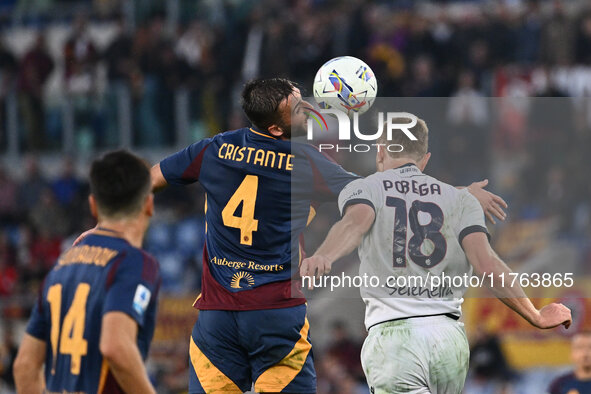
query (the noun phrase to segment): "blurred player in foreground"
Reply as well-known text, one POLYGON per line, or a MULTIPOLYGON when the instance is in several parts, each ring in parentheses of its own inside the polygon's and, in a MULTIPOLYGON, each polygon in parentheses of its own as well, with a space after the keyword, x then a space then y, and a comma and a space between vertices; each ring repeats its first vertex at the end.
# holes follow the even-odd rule
POLYGON ((571 357, 574 364, 574 371, 561 376, 554 380, 551 384, 549 390, 549 394, 578 394, 591 393, 591 331, 583 331, 573 336, 571 344, 571 357))
POLYGON ((67 392, 108 393, 154 393, 143 362, 147 355, 155 324, 156 302, 160 281, 158 263, 140 248, 154 208, 149 169, 141 159, 123 150, 107 154, 93 163, 90 172, 90 210, 98 221, 98 227, 60 256, 55 266, 46 277, 33 311, 14 366, 16 385, 18 393, 67 392))
MULTIPOLYGON (((226 132, 195 143, 155 165, 151 170, 155 191, 169 184, 187 184, 199 182, 206 191, 206 242, 203 260, 202 292, 194 306, 201 311, 190 341, 190 393, 239 393, 249 390, 253 384, 256 392, 316 393, 316 379, 312 356, 305 302, 298 280, 291 281, 292 267, 297 267, 301 257, 300 236, 314 214, 314 206, 318 203, 335 200, 346 184, 358 178, 327 158, 311 145, 291 143, 291 136, 305 133, 308 107, 295 84, 285 79, 276 78, 248 82, 242 93, 242 106, 253 127, 226 132)), ((497 202, 499 198, 477 187, 486 205, 504 215, 497 202)))
MULTIPOLYGON (((364 371, 372 393, 461 393, 468 368, 469 350, 463 324, 457 321, 461 315, 461 305, 466 288, 429 280, 443 274, 451 278, 472 273, 472 266, 478 274, 491 273, 496 277, 511 272, 490 247, 483 211, 477 200, 466 190, 459 190, 422 173, 429 159, 427 125, 419 119, 417 125, 409 129, 418 141, 411 141, 401 133, 395 134, 393 142, 405 146, 401 153, 389 153, 384 149, 377 152, 376 159, 378 172, 364 179, 355 180, 346 186, 339 195, 339 205, 343 218, 332 227, 326 239, 313 256, 303 261, 300 271, 302 277, 327 274, 334 261, 350 253, 359 246, 360 275, 376 276, 384 280, 388 277, 414 278, 414 282, 393 281, 374 288, 365 287, 360 290, 366 306, 365 322, 369 332, 361 354, 364 371)), ((568 327, 571 320, 570 310, 561 304, 551 304, 538 311, 519 287, 492 286, 493 294, 537 328, 550 328, 563 324, 568 327)), ((408 122, 401 118, 398 123, 408 122)))

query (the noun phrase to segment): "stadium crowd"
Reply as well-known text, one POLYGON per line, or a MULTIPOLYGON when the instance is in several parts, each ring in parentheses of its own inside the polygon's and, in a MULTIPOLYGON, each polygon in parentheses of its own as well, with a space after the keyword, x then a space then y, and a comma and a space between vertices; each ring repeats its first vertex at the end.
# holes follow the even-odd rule
MULTIPOLYGON (((94 225, 87 207, 88 186, 76 165, 80 157, 65 158, 58 175, 45 173, 35 155, 62 149, 63 103, 73 106, 76 147, 97 151, 119 145, 120 96, 130 101, 134 147, 157 149, 177 145, 178 91, 184 91, 188 98, 190 137, 198 138, 246 124, 238 105, 237 92, 244 81, 254 77, 285 76, 300 83, 309 93, 317 67, 334 56, 346 54, 365 59, 378 77, 380 97, 447 97, 441 110, 442 135, 432 137, 433 163, 429 169, 436 176, 459 185, 490 177, 495 190, 510 203, 509 221, 498 228, 498 234, 513 232, 512 223, 551 218, 558 220, 557 238, 564 239, 576 250, 578 274, 591 274, 591 184, 586 180, 591 169, 591 158, 586 151, 591 144, 591 117, 587 116, 591 91, 591 8, 582 2, 538 1, 498 2, 484 6, 475 2, 440 5, 425 3, 372 1, 262 1, 183 2, 173 25, 164 8, 154 6, 133 22, 119 15, 79 14, 68 21, 69 35, 56 45, 45 32, 58 22, 43 14, 22 21, 24 27, 37 31, 28 48, 16 50, 10 43, 6 21, 0 44, 0 153, 10 144, 7 129, 10 100, 16 100, 18 131, 25 162, 23 176, 16 177, 8 163, 0 168, 0 301, 5 339, 0 346, 0 372, 5 384, 10 385, 9 362, 14 346, 11 323, 26 319, 33 295, 65 244, 69 245, 78 233, 94 225), (485 97, 539 97, 525 112, 513 111, 497 116, 499 102, 485 97), (108 24, 112 33, 107 40, 98 40, 91 26, 98 23, 108 24), (561 112, 560 124, 544 114, 561 112)), ((203 243, 203 192, 196 186, 189 193, 171 188, 157 197, 157 216, 147 236, 147 249, 160 260, 166 294, 197 294, 200 283, 200 253, 203 243)), ((347 337, 342 325, 334 323, 334 344, 318 355, 319 393, 366 393, 358 363, 358 343, 347 337)), ((168 366, 168 372, 157 372, 162 390, 184 387, 184 364, 168 366)), ((185 364, 186 350, 182 347, 171 350, 185 364)))

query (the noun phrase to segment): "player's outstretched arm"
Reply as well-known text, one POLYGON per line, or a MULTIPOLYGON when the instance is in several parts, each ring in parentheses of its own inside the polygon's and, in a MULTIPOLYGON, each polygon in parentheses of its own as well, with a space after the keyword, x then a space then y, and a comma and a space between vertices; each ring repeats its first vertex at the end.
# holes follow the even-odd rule
POLYGON ((468 191, 475 197, 476 197, 483 209, 486 216, 491 223, 496 224, 495 217, 503 222, 506 218, 506 214, 503 209, 508 207, 507 203, 499 196, 484 189, 488 185, 488 181, 486 178, 485 180, 473 183, 467 187, 468 191))
POLYGON ((151 176, 152 184, 152 188, 153 192, 156 192, 161 190, 167 186, 168 184, 162 172, 160 167, 160 163, 157 163, 152 167, 150 172, 151 176))
POLYGON ((345 214, 342 219, 333 225, 324 241, 314 255, 304 260, 301 265, 300 270, 301 277, 315 275, 318 277, 330 272, 332 264, 338 259, 347 255, 359 246, 363 237, 371 227, 375 219, 375 213, 373 208, 365 204, 358 204, 347 207, 345 214))
POLYGON ((493 274, 493 280, 486 283, 495 296, 534 326, 538 328, 552 328, 562 324, 567 328, 571 325, 571 310, 562 304, 552 303, 539 310, 534 306, 516 280, 514 286, 506 280, 502 286, 501 277, 509 278, 512 270, 501 260, 491 247, 485 233, 475 232, 464 237, 462 245, 469 261, 478 275, 488 275, 493 274))
POLYGON ((126 393, 135 393, 139 394, 148 393, 156 393, 148 378, 147 372, 137 345, 137 337, 138 327, 136 321, 126 314, 122 312, 113 311, 107 313, 103 316, 102 323, 100 343, 100 350, 109 367, 118 383, 126 393))
POLYGON ((14 364, 13 371, 17 392, 25 394, 41 394, 44 390, 45 384, 42 369, 45 360, 46 352, 46 343, 43 341, 25 333, 16 358, 14 364))

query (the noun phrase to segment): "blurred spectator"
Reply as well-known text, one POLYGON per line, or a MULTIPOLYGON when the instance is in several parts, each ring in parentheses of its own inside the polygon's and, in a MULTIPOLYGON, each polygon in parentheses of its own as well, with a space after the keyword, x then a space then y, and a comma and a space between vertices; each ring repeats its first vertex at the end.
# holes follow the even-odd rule
POLYGON ((318 394, 369 394, 369 389, 365 380, 359 381, 349 374, 338 357, 330 354, 327 354, 318 359, 315 365, 317 372, 317 389, 318 394))
POLYGON ((462 157, 461 161, 451 161, 451 165, 456 164, 455 168, 450 169, 455 175, 460 184, 468 184, 482 175, 488 173, 489 122, 489 103, 476 88, 474 74, 469 71, 463 71, 459 77, 457 90, 451 95, 447 112, 447 118, 454 131, 447 140, 448 149, 442 154, 446 157, 462 157))
POLYGON ((200 21, 193 21, 179 38, 175 47, 175 53, 186 68, 186 77, 194 83, 198 83, 194 79, 200 75, 203 63, 210 62, 210 57, 214 55, 211 53, 214 40, 213 32, 205 25, 200 21))
POLYGON ((17 285, 18 273, 16 267, 16 252, 9 242, 8 237, 5 231, 0 230, 0 297, 4 297, 13 295, 17 285))
POLYGON ((16 220, 16 216, 19 210, 18 203, 18 185, 6 171, 3 167, 0 167, 0 224, 5 223, 10 223, 16 220))
POLYGON ((69 218, 57 202, 55 196, 50 188, 44 188, 39 195, 39 201, 29 212, 29 219, 31 224, 35 230, 44 235, 55 234, 53 235, 63 236, 67 235, 68 230, 68 220, 69 218))
POLYGON ((292 43, 289 38, 293 26, 278 19, 265 24, 265 36, 264 34, 261 55, 261 77, 290 77, 290 48, 292 48, 292 43))
POLYGON ((422 55, 414 60, 412 64, 411 73, 412 78, 409 79, 403 89, 403 95, 411 97, 438 97, 443 95, 444 93, 441 86, 436 79, 433 68, 433 62, 431 56, 422 55))
POLYGON ((54 63, 46 48, 45 36, 44 32, 38 32, 33 46, 23 57, 19 70, 18 83, 20 109, 24 122, 26 146, 29 150, 34 151, 44 148, 47 144, 45 132, 45 105, 43 101, 44 86, 54 67, 54 63))
POLYGON ((546 21, 542 30, 542 39, 541 44, 542 60, 551 65, 570 65, 574 58, 574 36, 575 32, 571 21, 565 13, 563 2, 560 0, 553 0, 553 12, 550 18, 546 21))
POLYGON ((517 28, 516 37, 516 44, 514 48, 515 52, 515 59, 519 62, 526 64, 532 64, 538 60, 540 44, 540 39, 543 23, 540 11, 540 6, 538 0, 526 0, 526 8, 520 16, 520 23, 517 28))
POLYGON ((476 381, 482 381, 486 382, 493 381, 504 383, 509 381, 513 378, 514 374, 509 367, 500 345, 498 337, 488 333, 484 327, 477 327, 475 331, 475 335, 471 342, 470 357, 470 368, 476 381))
POLYGON ((94 92, 96 80, 96 66, 98 58, 95 45, 88 31, 87 20, 85 14, 78 14, 74 20, 71 34, 64 46, 63 53, 65 65, 64 74, 66 84, 66 88, 69 93, 76 95, 85 95, 94 92))
POLYGON ((327 349, 326 353, 338 360, 350 375, 359 379, 365 379, 361 365, 360 357, 362 344, 354 340, 349 334, 345 323, 341 321, 334 321, 331 326, 332 340, 327 349))
POLYGON ((32 156, 25 159, 25 176, 19 188, 19 196, 20 210, 24 212, 30 212, 37 204, 42 191, 48 187, 48 183, 41 173, 37 159, 32 156))
POLYGON ((129 32, 124 18, 120 17, 117 21, 117 30, 114 38, 108 46, 103 55, 107 68, 107 75, 109 82, 113 83, 128 82, 130 79, 135 67, 133 54, 132 50, 133 46, 133 39, 129 32))
POLYGON ((14 56, 5 45, 4 40, 0 39, 0 148, 6 146, 7 142, 6 135, 6 113, 5 109, 6 103, 6 98, 9 93, 14 87, 15 76, 17 69, 17 62, 14 56))
POLYGON ((139 95, 141 80, 140 71, 134 51, 134 38, 128 28, 126 21, 123 17, 118 17, 116 31, 113 41, 107 47, 103 54, 103 58, 106 63, 108 84, 106 94, 106 127, 105 134, 102 140, 97 142, 102 146, 116 146, 120 140, 119 134, 121 133, 119 119, 120 102, 125 99, 130 99, 139 95))
POLYGON ((581 21, 578 28, 576 39, 576 59, 577 63, 585 64, 587 65, 591 64, 591 15, 586 15, 581 21))
POLYGON ((585 331, 577 334, 572 338, 571 345, 571 356, 574 366, 574 370, 555 379, 551 384, 549 390, 549 394, 591 393, 591 332, 585 331))
POLYGON ((52 190, 58 202, 64 207, 71 205, 78 196, 81 190, 81 182, 76 176, 74 162, 70 157, 63 160, 62 166, 62 172, 60 176, 51 183, 52 190))
POLYGON ((64 72, 65 89, 69 96, 68 104, 73 116, 73 127, 76 140, 74 142, 78 150, 87 151, 92 149, 98 144, 102 137, 103 129, 101 114, 96 108, 99 101, 97 79, 98 68, 97 67, 99 58, 95 43, 88 30, 86 15, 81 13, 75 17, 71 33, 63 48, 63 53, 65 65, 64 72))
POLYGON ((173 105, 173 100, 165 94, 167 83, 175 80, 179 76, 174 67, 176 59, 174 55, 174 48, 164 30, 164 16, 160 13, 153 15, 148 25, 140 28, 137 32, 134 47, 134 53, 137 58, 142 76, 141 86, 142 86, 137 108, 138 131, 135 135, 135 142, 141 146, 160 146, 165 140, 164 130, 173 130, 173 124, 163 123, 165 117, 168 121, 169 108, 173 105))
POLYGON ((49 232, 46 228, 42 228, 37 230, 30 245, 30 257, 31 261, 29 266, 34 272, 39 273, 42 278, 53 266, 61 253, 61 246, 62 240, 60 236, 55 233, 49 232))
POLYGON ((187 362, 188 347, 184 344, 177 344, 170 352, 167 356, 168 362, 165 369, 161 371, 159 377, 162 384, 159 385, 159 393, 163 389, 169 392, 179 393, 180 392, 186 391, 187 384, 189 377, 189 372, 186 366, 187 362))

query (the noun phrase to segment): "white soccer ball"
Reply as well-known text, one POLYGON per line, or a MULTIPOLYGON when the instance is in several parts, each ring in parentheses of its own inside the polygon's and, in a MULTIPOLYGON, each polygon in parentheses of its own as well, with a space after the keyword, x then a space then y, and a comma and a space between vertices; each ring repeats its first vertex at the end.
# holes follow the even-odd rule
POLYGON ((332 108, 341 110, 350 116, 354 113, 362 114, 368 110, 372 105, 377 95, 377 81, 373 72, 367 64, 361 60, 357 58, 349 56, 343 56, 334 58, 325 63, 318 71, 314 80, 313 89, 315 100, 322 109, 332 108))

